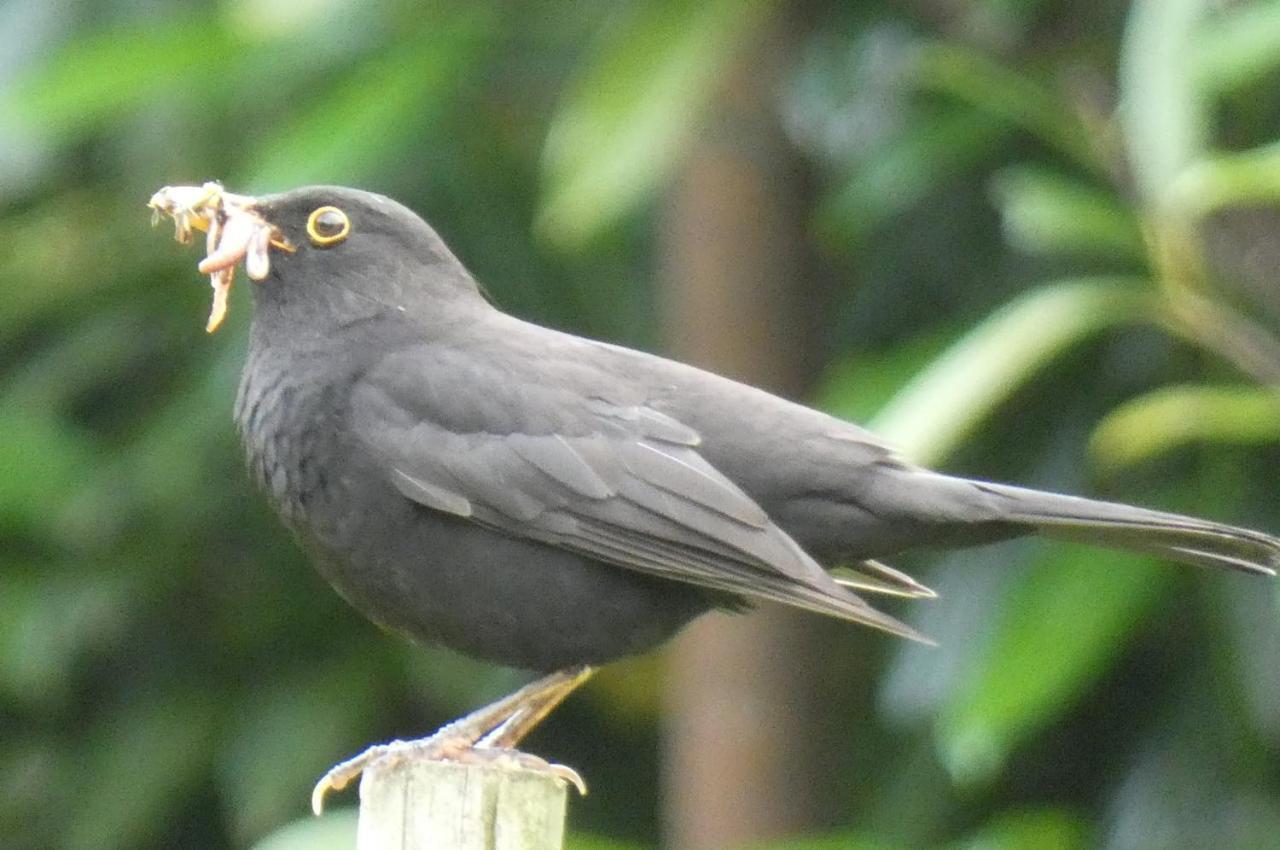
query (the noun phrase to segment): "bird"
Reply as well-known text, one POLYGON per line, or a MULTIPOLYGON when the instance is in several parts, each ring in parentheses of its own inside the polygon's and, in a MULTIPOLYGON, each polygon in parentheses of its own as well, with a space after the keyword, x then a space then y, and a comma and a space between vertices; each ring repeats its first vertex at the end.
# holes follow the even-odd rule
POLYGON ((182 242, 205 230, 207 253, 198 266, 215 288, 209 331, 221 323, 235 271, 242 262, 251 281, 253 317, 234 413, 251 473, 325 579, 358 611, 390 632, 544 675, 522 689, 417 741, 376 745, 335 767, 316 784, 313 808, 381 758, 512 759, 582 786, 575 771, 515 750, 522 738, 600 665, 653 649, 708 610, 741 610, 766 600, 920 640, 928 639, 865 601, 865 593, 927 598, 933 591, 881 560, 920 547, 960 547, 1031 535, 1137 552, 1194 565, 1273 575, 1280 560, 1280 539, 1265 533, 1166 512, 942 474, 912 464, 864 428, 756 388, 671 359, 542 327, 501 311, 431 226, 410 209, 380 194, 337 186, 310 186, 258 197, 209 184, 163 187, 149 201, 155 217, 170 217, 182 242))

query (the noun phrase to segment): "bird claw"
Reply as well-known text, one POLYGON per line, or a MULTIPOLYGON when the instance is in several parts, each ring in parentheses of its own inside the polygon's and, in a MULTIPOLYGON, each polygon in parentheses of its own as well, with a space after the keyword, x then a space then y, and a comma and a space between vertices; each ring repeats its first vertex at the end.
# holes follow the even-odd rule
POLYGON ((544 769, 553 776, 565 783, 573 785, 580 796, 587 796, 588 790, 585 781, 579 773, 571 767, 562 764, 543 761, 544 769))
POLYGON ((448 760, 466 764, 486 764, 504 768, 548 774, 565 784, 574 786, 580 796, 587 796, 587 786, 580 774, 574 769, 566 765, 550 762, 538 756, 515 749, 474 747, 469 747, 448 760))
POLYGON ((547 774, 563 783, 574 786, 581 797, 587 794, 586 783, 577 771, 566 765, 549 762, 541 757, 510 748, 495 748, 472 744, 464 739, 431 737, 409 741, 398 740, 372 746, 353 757, 335 765, 323 775, 314 787, 311 796, 312 812, 319 817, 323 812, 325 799, 329 793, 343 790, 364 772, 374 768, 387 768, 406 760, 415 759, 474 765, 485 765, 514 770, 524 770, 547 774))
POLYGON ((313 813, 317 816, 323 814, 324 800, 329 793, 343 790, 367 768, 376 762, 396 755, 397 751, 410 749, 413 742, 397 741, 372 746, 360 753, 331 767, 316 783, 311 794, 311 805, 313 813))

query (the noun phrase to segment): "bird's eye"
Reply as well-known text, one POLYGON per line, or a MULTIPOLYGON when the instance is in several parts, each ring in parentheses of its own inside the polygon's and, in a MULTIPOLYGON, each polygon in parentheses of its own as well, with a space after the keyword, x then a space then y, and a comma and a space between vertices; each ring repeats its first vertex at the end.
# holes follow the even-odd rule
POLYGON ((309 216, 306 227, 308 237, 313 244, 319 247, 324 247, 339 243, 346 238, 350 230, 350 220, 342 210, 332 206, 323 206, 314 210, 309 216))

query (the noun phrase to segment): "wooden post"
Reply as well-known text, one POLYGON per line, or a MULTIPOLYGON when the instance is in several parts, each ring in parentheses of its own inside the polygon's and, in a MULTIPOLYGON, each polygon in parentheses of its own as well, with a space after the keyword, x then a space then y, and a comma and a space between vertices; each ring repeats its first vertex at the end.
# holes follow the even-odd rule
POLYGON ((488 765, 405 759, 367 767, 361 778, 357 850, 562 850, 566 804, 566 783, 547 773, 502 765, 488 765))

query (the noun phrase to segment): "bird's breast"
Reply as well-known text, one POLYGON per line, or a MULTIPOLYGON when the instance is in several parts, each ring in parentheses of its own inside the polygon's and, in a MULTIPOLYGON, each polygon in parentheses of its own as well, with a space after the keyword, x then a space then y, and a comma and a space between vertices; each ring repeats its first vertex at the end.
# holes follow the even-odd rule
POLYGON ((342 529, 331 527, 342 514, 328 509, 344 500, 348 481, 343 461, 349 454, 347 426, 348 405, 347 395, 331 377, 346 370, 325 370, 315 362, 254 348, 246 361, 236 402, 235 415, 250 471, 292 530, 306 536, 328 536, 342 533, 342 529))

